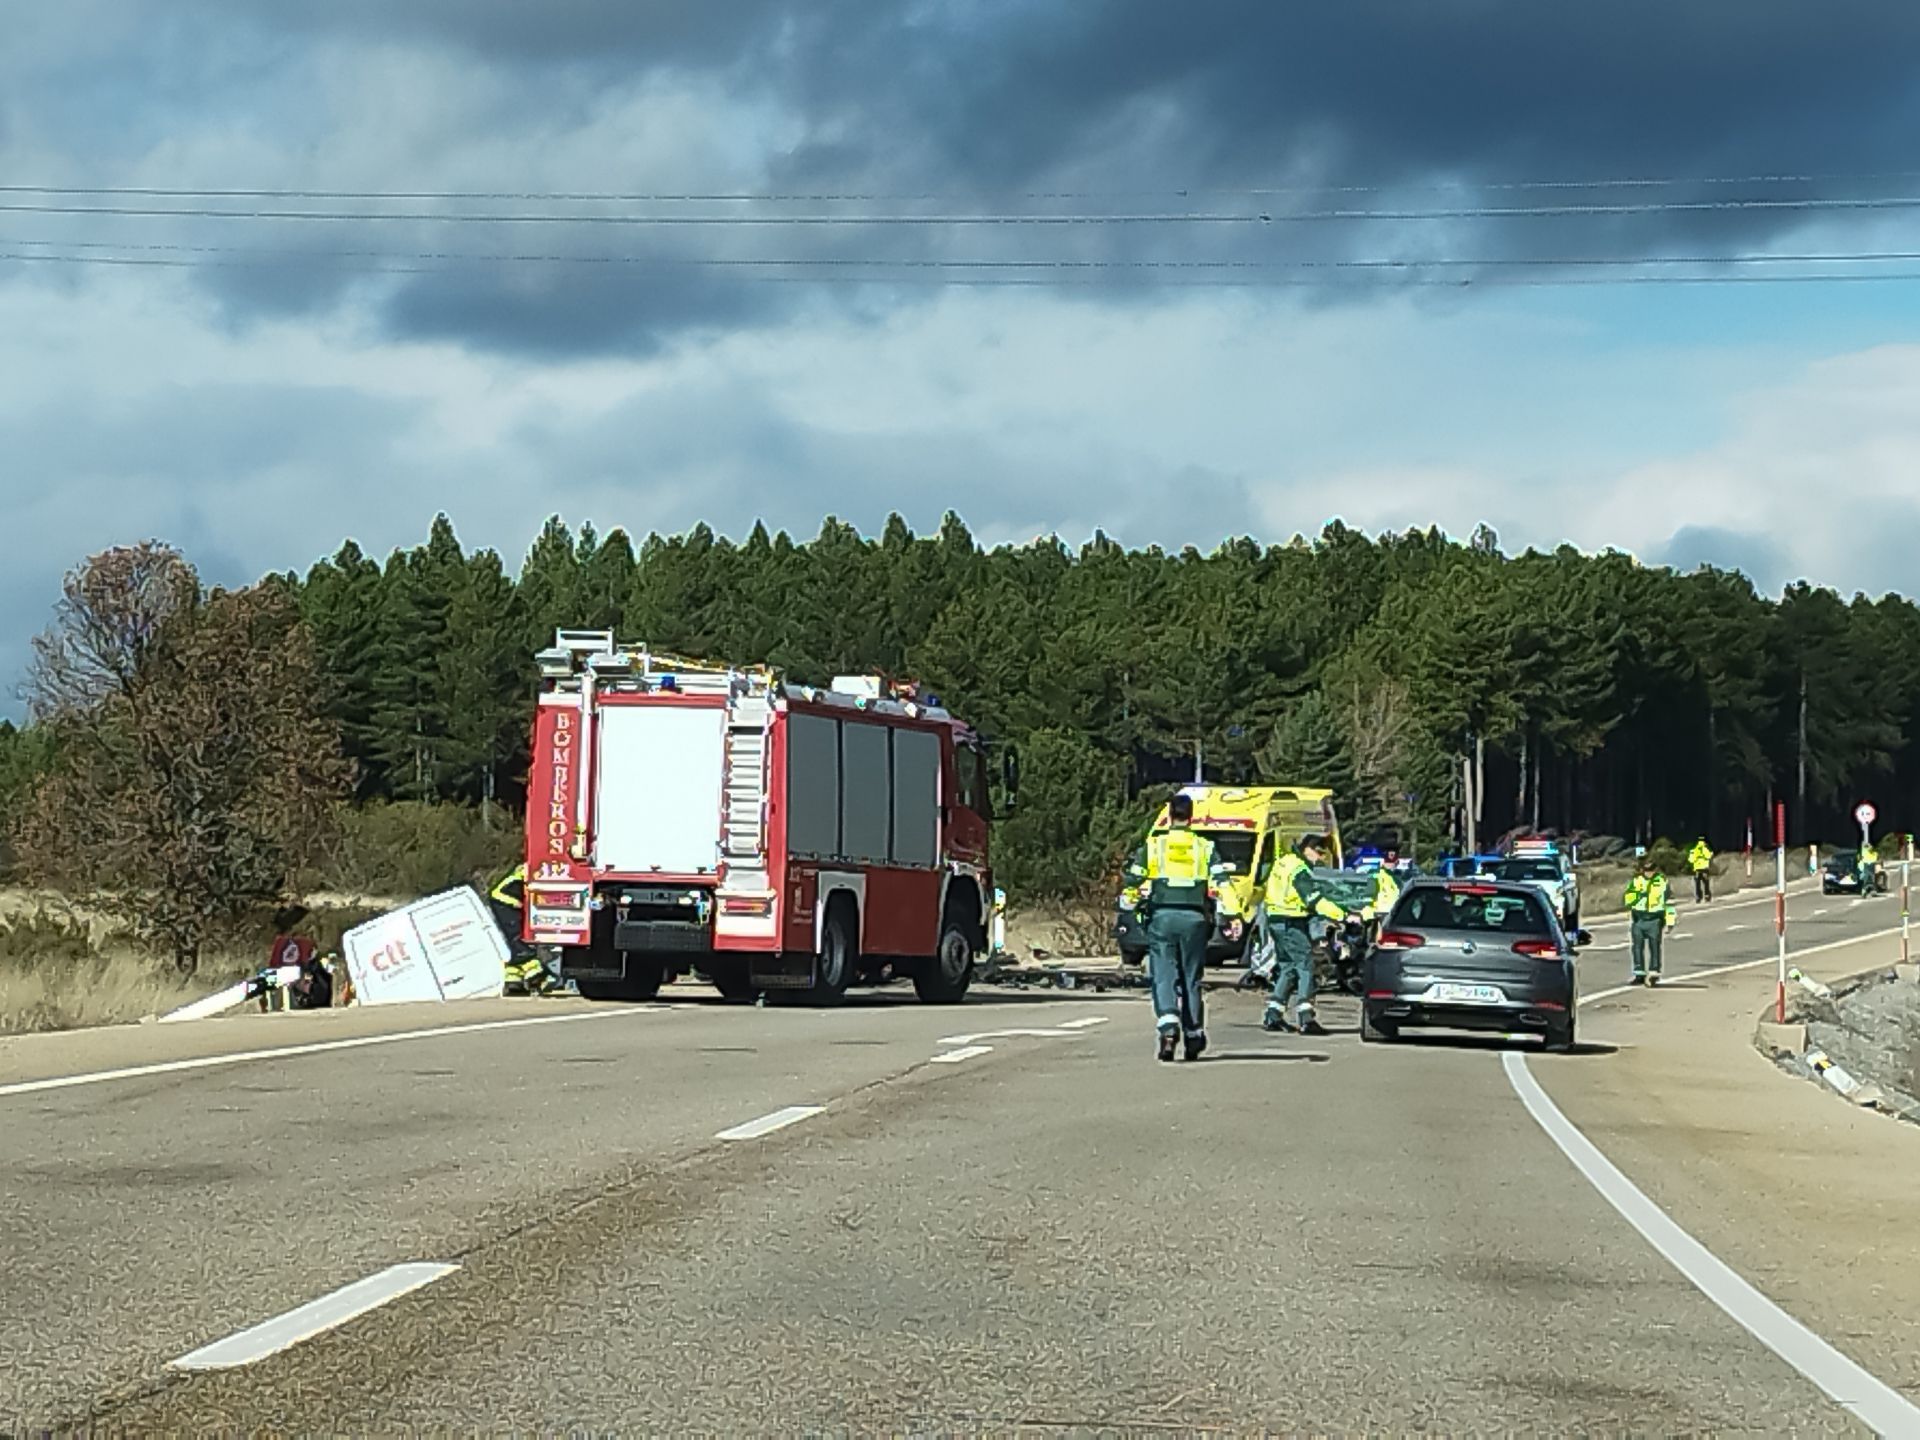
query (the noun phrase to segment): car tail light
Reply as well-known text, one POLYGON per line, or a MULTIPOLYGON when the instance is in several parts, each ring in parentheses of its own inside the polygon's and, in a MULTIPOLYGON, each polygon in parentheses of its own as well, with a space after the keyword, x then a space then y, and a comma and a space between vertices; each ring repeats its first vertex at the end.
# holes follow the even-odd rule
POLYGON ((1498 893, 1495 887, 1489 885, 1454 883, 1446 886, 1449 893, 1482 896, 1494 895, 1498 893))
POLYGON ((1511 946, 1515 953, 1537 959, 1548 960, 1561 958, 1561 950, 1557 943, 1550 940, 1522 940, 1511 946))
POLYGON ((720 913, 726 915, 764 917, 772 914, 772 897, 752 896, 723 896, 720 900, 720 913))
POLYGON ((1396 998, 1394 990, 1373 990, 1368 992, 1366 998, 1371 999, 1392 999, 1396 998))
POLYGON ((1413 932, 1387 931, 1380 935, 1375 944, 1375 948, 1392 950, 1421 948, 1426 942, 1423 936, 1413 932))

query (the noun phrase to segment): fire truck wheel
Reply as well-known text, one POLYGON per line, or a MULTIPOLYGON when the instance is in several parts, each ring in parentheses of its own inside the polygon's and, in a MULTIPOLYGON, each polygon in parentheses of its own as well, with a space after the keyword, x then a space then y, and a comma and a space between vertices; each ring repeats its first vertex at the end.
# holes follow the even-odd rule
POLYGON ((820 951, 815 961, 813 984, 808 993, 813 1003, 831 1005, 840 1003, 852 979, 857 959, 855 912, 851 903, 843 897, 830 901, 822 933, 820 951))
POLYGON ((941 1004, 958 1003, 963 999, 973 978, 975 957, 975 943, 958 917, 948 916, 943 925, 936 955, 916 968, 913 978, 917 995, 923 1002, 941 1004))
POLYGON ((664 980, 664 968, 658 960, 645 960, 637 956, 629 956, 627 963, 627 973, 623 979, 583 980, 577 981, 582 997, 594 1001, 645 1001, 655 998, 664 980))
POLYGON ((725 1000, 738 1002, 754 1000, 756 992, 751 979, 750 967, 745 960, 735 961, 715 961, 705 970, 705 976, 725 1000))

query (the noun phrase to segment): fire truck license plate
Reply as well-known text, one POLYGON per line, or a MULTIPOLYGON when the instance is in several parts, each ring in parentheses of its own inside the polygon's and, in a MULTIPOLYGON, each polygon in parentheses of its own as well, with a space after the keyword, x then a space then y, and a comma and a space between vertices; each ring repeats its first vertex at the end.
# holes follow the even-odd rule
POLYGON ((535 906, 531 911, 531 928, 536 932, 563 932, 569 934, 584 932, 589 929, 589 913, 584 909, 567 909, 535 906))

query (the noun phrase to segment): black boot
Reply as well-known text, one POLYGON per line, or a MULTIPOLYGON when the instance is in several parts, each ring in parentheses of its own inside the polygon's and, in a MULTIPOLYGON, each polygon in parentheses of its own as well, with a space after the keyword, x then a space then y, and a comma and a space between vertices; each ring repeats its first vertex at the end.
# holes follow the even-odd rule
POLYGON ((1188 1061, 1193 1061, 1198 1059, 1207 1047, 1207 1038, 1203 1030, 1186 1035, 1184 1042, 1184 1058, 1188 1061))
POLYGON ((1163 1062, 1170 1062, 1175 1059, 1179 1038, 1177 1032, 1171 1029, 1164 1029, 1159 1032, 1158 1051, 1158 1059, 1163 1062))

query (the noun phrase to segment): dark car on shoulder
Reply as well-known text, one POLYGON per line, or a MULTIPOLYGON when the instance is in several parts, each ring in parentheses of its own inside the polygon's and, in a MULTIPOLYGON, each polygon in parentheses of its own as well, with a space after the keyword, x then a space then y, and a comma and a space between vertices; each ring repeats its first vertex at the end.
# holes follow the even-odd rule
MULTIPOLYGON (((1862 886, 1859 872, 1858 851, 1841 848, 1831 856, 1822 870, 1822 895, 1850 894, 1857 897, 1868 893, 1862 886)), ((1875 866, 1872 894, 1885 894, 1889 890, 1885 866, 1875 866)))
POLYGON ((1576 1039, 1575 950, 1589 939, 1584 931, 1566 933, 1539 887, 1478 877, 1458 880, 1420 878, 1408 883, 1365 961, 1361 1039, 1370 1042, 1390 1041, 1411 1026, 1541 1034, 1550 1050, 1568 1051, 1576 1039))

